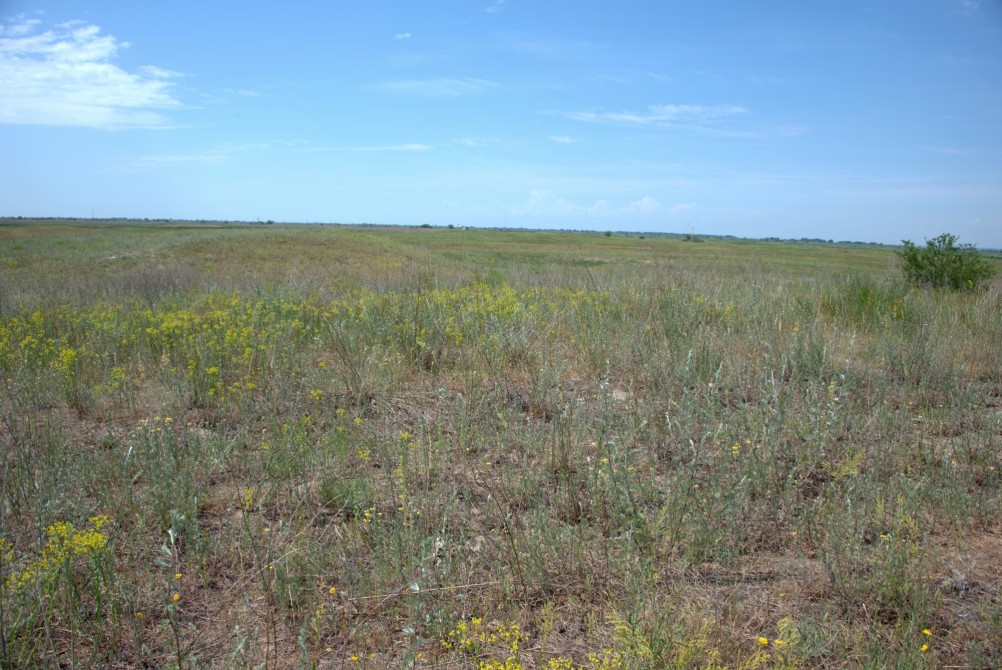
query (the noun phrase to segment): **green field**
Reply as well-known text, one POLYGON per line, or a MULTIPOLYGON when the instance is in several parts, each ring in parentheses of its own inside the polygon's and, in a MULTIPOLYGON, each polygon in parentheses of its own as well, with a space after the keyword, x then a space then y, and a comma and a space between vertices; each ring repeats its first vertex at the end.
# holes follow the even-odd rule
POLYGON ((970 294, 928 291, 904 284, 893 250, 887 247, 571 233, 360 227, 4 220, 0 230, 0 667, 613 669, 1002 667, 1002 278, 970 294))

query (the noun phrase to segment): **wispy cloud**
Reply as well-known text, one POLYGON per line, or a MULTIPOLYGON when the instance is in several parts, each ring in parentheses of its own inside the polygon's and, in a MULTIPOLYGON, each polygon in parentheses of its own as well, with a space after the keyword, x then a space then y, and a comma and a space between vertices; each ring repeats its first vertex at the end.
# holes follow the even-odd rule
POLYGON ((461 146, 473 148, 479 148, 500 145, 502 140, 495 138, 468 137, 466 138, 460 138, 453 140, 454 144, 461 146))
POLYGON ((201 151, 190 153, 149 154, 136 157, 128 161, 128 166, 132 168, 139 167, 155 167, 188 163, 193 164, 217 164, 236 159, 243 155, 259 152, 299 149, 303 149, 307 143, 301 140, 265 140, 236 143, 227 143, 201 151))
POLYGON ((416 143, 404 143, 406 144, 384 145, 356 146, 340 146, 310 147, 306 149, 309 151, 352 152, 407 152, 426 151, 435 148, 431 145, 416 143))
POLYGON ((139 67, 140 71, 150 77, 161 79, 165 79, 181 77, 184 75, 179 72, 150 65, 149 65, 139 67))
POLYGON ((696 207, 693 203, 682 203, 671 207, 666 210, 658 200, 650 196, 646 196, 622 206, 617 206, 611 200, 599 199, 590 204, 583 205, 560 197, 545 189, 536 189, 531 192, 527 201, 509 209, 509 215, 542 218, 598 218, 632 216, 646 216, 665 211, 670 216, 677 216, 696 207))
POLYGON ((484 92, 501 87, 496 82, 475 78, 435 78, 422 80, 397 80, 377 83, 366 87, 376 92, 390 94, 411 95, 429 97, 453 97, 484 92))
POLYGON ((747 108, 735 105, 718 105, 666 104, 649 106, 644 112, 606 112, 584 111, 569 112, 562 114, 571 119, 584 122, 642 126, 704 125, 713 123, 721 119, 747 114, 747 108))
POLYGON ((405 40, 409 40, 413 35, 409 32, 402 32, 394 35, 394 39, 402 41, 405 40))
POLYGON ((573 144, 578 142, 578 140, 570 136, 564 135, 550 135, 549 138, 552 142, 560 144, 573 144))
POLYGON ((492 4, 487 7, 485 11, 488 13, 497 13, 501 11, 506 0, 496 0, 492 4))
POLYGON ((629 203, 624 209, 628 212, 644 214, 648 214, 657 211, 661 209, 661 203, 652 197, 646 196, 636 201, 629 203))
POLYGON ((131 165, 151 167, 189 163, 195 163, 216 164, 225 162, 231 158, 232 154, 223 150, 213 150, 200 153, 180 154, 156 154, 137 157, 131 161, 131 165))
POLYGON ((224 94, 246 97, 261 97, 265 95, 264 93, 248 89, 238 88, 240 89, 228 88, 224 88, 224 94))
POLYGON ((593 60, 597 57, 607 55, 606 49, 597 43, 560 37, 547 37, 534 34, 508 33, 500 36, 497 48, 504 51, 525 55, 542 61, 559 62, 571 61, 578 64, 587 60, 593 60))
POLYGON ((666 212, 671 216, 677 216, 693 210, 696 208, 696 203, 678 203, 669 208, 666 212))
POLYGON ((182 164, 219 164, 243 160, 256 154, 283 152, 302 152, 307 153, 338 152, 418 152, 434 149, 432 145, 413 143, 386 145, 340 146, 315 146, 304 140, 262 140, 233 143, 226 143, 199 151, 184 153, 149 154, 128 159, 124 164, 124 168, 129 171, 182 164))
POLYGON ((156 110, 180 107, 180 102, 171 95, 171 81, 178 73, 154 66, 145 66, 131 73, 111 63, 120 49, 129 46, 110 35, 102 35, 98 26, 77 22, 65 23, 44 32, 37 32, 39 20, 22 18, 3 26, 0 32, 0 123, 91 127, 106 129, 129 128, 162 128, 171 126, 171 121, 156 110))
POLYGON ((960 156, 977 155, 990 155, 997 154, 1000 152, 991 150, 979 149, 973 149, 949 147, 920 145, 915 148, 922 151, 945 155, 956 155, 960 156))
POLYGON ((657 200, 649 196, 630 203, 623 208, 623 213, 646 215, 657 213, 670 217, 678 217, 697 208, 695 203, 688 202, 678 203, 666 208, 657 200))
POLYGON ((810 132, 810 127, 803 125, 797 125, 783 124, 773 126, 767 130, 768 133, 774 135, 784 137, 795 137, 803 135, 810 132))
POLYGON ((590 205, 581 205, 559 197, 546 189, 536 189, 531 192, 528 201, 510 209, 511 215, 547 218, 574 217, 598 217, 610 214, 611 210, 611 203, 606 200, 598 200, 590 205))
POLYGON ((612 67, 594 71, 594 75, 602 80, 618 84, 629 84, 639 82, 647 83, 652 82, 659 84, 664 84, 671 83, 675 81, 673 77, 657 72, 637 68, 625 67, 612 67))
POLYGON ((32 32, 35 26, 40 24, 42 20, 36 19, 29 19, 19 16, 7 26, 0 24, 0 35, 4 35, 14 37, 29 34, 32 32))

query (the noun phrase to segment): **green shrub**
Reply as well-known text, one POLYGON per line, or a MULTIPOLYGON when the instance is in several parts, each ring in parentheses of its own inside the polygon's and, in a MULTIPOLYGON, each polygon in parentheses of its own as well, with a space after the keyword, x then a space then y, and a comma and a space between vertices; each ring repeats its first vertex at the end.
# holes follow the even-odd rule
POLYGON ((945 233, 927 242, 925 248, 918 247, 909 240, 902 240, 902 249, 897 252, 902 261, 902 269, 909 280, 917 284, 934 287, 948 287, 954 290, 972 290, 983 280, 991 278, 995 273, 995 269, 981 255, 972 244, 957 245, 957 236, 945 233))

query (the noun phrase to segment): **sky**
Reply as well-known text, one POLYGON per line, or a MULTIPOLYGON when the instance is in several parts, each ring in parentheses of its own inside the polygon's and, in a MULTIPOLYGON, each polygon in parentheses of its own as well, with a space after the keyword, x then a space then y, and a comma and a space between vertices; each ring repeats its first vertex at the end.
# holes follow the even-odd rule
POLYGON ((948 231, 983 248, 1002 248, 1002 0, 656 0, 389 0, 304 2, 0 0, 0 216, 113 217, 476 226, 602 230, 918 243, 948 231))

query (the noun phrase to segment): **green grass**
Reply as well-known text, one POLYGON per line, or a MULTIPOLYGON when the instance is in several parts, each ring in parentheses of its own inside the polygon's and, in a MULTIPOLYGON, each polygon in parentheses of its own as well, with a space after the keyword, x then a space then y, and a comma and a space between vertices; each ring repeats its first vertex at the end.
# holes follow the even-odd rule
POLYGON ((966 295, 918 290, 903 282, 892 250, 878 247, 473 230, 70 222, 0 223, 0 569, 0 667, 735 668, 999 667, 1002 630, 997 593, 1002 469, 1002 284, 966 295))

